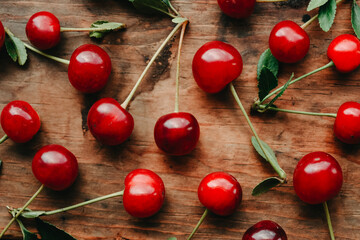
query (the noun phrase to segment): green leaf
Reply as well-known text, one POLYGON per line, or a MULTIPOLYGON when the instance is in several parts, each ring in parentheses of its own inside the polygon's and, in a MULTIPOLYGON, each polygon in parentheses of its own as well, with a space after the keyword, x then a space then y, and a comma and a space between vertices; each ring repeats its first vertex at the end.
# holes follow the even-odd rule
POLYGON ((266 67, 271 70, 271 71, 276 77, 278 74, 279 67, 279 63, 278 61, 272 54, 270 50, 271 49, 266 49, 262 54, 259 59, 257 67, 257 76, 258 80, 260 79, 260 75, 261 71, 264 67, 266 67))
POLYGON ((36 218, 41 216, 46 212, 44 211, 25 211, 21 213, 21 216, 25 218, 36 218))
POLYGON ((187 18, 179 17, 175 17, 177 18, 173 18, 172 21, 172 22, 177 24, 182 23, 188 20, 187 18))
POLYGON ((294 73, 292 73, 291 77, 289 79, 284 85, 282 88, 282 90, 268 103, 265 107, 265 109, 273 105, 276 100, 283 94, 290 84, 290 83, 292 80, 294 76, 294 73))
POLYGON ((328 0, 311 0, 309 3, 308 8, 307 6, 307 11, 310 11, 323 5, 327 3, 328 0))
POLYGON ((360 38, 360 8, 358 4, 357 6, 356 0, 353 1, 353 2, 351 18, 352 26, 358 38, 360 38))
POLYGON ((47 222, 43 221, 39 218, 36 218, 37 228, 41 237, 41 240, 76 240, 76 239, 64 231, 47 222))
POLYGON ((258 85, 259 93, 258 91, 259 99, 261 100, 265 98, 270 92, 273 89, 278 86, 278 80, 277 78, 271 70, 267 67, 263 67, 260 72, 258 81, 258 85))
POLYGON ((329 0, 326 4, 322 5, 319 9, 319 14, 318 18, 320 26, 321 27, 323 31, 328 32, 333 24, 335 17, 337 5, 336 4, 336 0, 329 0))
POLYGON ((271 177, 269 178, 268 178, 259 183, 253 190, 252 193, 253 196, 257 196, 268 191, 272 188, 284 182, 280 179, 276 177, 271 177))
POLYGON ((126 25, 122 23, 113 22, 103 21, 100 20, 93 23, 92 22, 91 28, 99 28, 102 30, 93 31, 89 33, 90 38, 91 37, 98 38, 103 38, 106 34, 107 33, 111 31, 115 31, 126 28, 126 25))
POLYGON ((150 14, 155 12, 159 12, 167 14, 169 14, 169 5, 163 0, 129 0, 134 6, 135 8, 144 13, 150 14))
POLYGON ((14 36, 7 34, 6 33, 5 43, 6 49, 9 55, 12 59, 14 62, 18 62, 19 65, 23 65, 26 63, 27 57, 27 52, 24 43, 19 39, 14 36))
POLYGON ((261 140, 260 140, 264 149, 269 157, 271 158, 269 159, 267 159, 266 156, 262 150, 255 136, 252 136, 251 140, 252 144, 257 152, 267 161, 273 161, 277 163, 276 155, 275 154, 271 148, 268 144, 261 140))
MULTIPOLYGON (((23 240, 38 240, 37 235, 27 230, 20 219, 17 218, 16 220, 21 230, 23 236, 23 240)), ((13 209, 9 207, 7 207, 12 216, 15 217, 17 213, 16 210, 13 209)))
POLYGON ((171 4, 169 0, 161 0, 166 4, 167 4, 168 7, 171 7, 171 4))

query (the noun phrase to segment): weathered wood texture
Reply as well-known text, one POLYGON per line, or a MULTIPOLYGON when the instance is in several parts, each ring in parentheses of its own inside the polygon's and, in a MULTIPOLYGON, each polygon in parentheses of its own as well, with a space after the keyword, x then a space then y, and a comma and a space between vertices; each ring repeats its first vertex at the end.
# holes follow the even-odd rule
MULTIPOLYGON (((288 174, 288 183, 258 197, 251 196, 251 189, 264 178, 275 175, 271 167, 257 155, 250 143, 251 134, 239 109, 235 103, 228 89, 218 94, 210 95, 203 92, 198 88, 192 76, 191 63, 195 51, 205 42, 216 39, 229 42, 241 52, 244 62, 243 74, 235 82, 235 86, 248 110, 257 94, 256 65, 260 54, 267 48, 268 36, 273 26, 280 20, 290 19, 301 25, 306 2, 294 2, 299 8, 293 8, 286 4, 257 4, 254 14, 247 20, 233 20, 222 14, 215 0, 173 1, 174 5, 191 21, 184 42, 181 71, 180 110, 193 113, 199 121, 201 129, 200 141, 195 151, 185 157, 170 157, 163 154, 156 146, 153 139, 154 124, 159 117, 173 111, 174 101, 175 56, 178 42, 177 37, 165 50, 140 87, 128 110, 135 118, 135 129, 129 140, 117 147, 101 146, 86 129, 86 114, 93 102, 102 97, 113 97, 122 103, 151 56, 174 25, 166 16, 144 16, 136 12, 127 1, 63 0, 23 0, 15 1, 1 0, 0 20, 21 39, 26 40, 25 29, 26 22, 33 13, 42 10, 50 11, 57 15, 63 27, 85 27, 99 18, 128 24, 128 30, 108 35, 102 42, 96 42, 110 54, 113 64, 113 70, 110 81, 104 90, 94 95, 83 95, 72 88, 67 79, 67 67, 29 52, 29 61, 24 68, 13 63, 2 49, 0 56, 0 106, 1 110, 9 101, 20 99, 30 102, 41 116, 42 126, 40 133, 27 144, 16 144, 10 140, 0 146, 0 155, 4 163, 0 178, 0 227, 4 227, 10 218, 5 206, 21 207, 40 185, 32 175, 31 166, 32 157, 41 146, 52 143, 60 144, 71 150, 78 158, 80 166, 80 175, 74 185, 65 192, 44 191, 31 205, 31 209, 46 210, 58 208, 121 190, 125 175, 135 168, 148 168, 159 174, 166 184, 166 201, 160 213, 148 219, 135 219, 127 214, 121 204, 121 198, 109 200, 66 213, 43 218, 81 239, 165 239, 173 235, 183 240, 191 232, 204 210, 197 198, 197 187, 203 176, 214 171, 226 171, 235 176, 243 187, 243 201, 236 213, 229 217, 223 218, 210 214, 196 234, 196 239, 241 239, 245 230, 258 221, 268 219, 278 222, 287 232, 289 239, 330 239, 322 207, 308 205, 300 201, 293 191, 292 174, 298 160, 307 153, 314 151, 327 151, 339 160, 344 172, 344 184, 340 194, 329 203, 336 239, 360 239, 360 173, 359 146, 346 146, 333 137, 333 118, 303 116, 280 113, 273 115, 256 115, 251 118, 260 135, 276 152, 280 164, 288 174)), ((279 107, 318 112, 335 112, 343 101, 359 101, 359 69, 348 75, 339 74, 335 69, 328 69, 290 87, 278 103, 279 107)), ((350 1, 339 6, 334 26, 330 32, 324 34, 315 22, 307 30, 311 39, 310 51, 306 58, 298 64, 281 65, 280 80, 283 84, 293 71, 299 76, 328 62, 326 51, 331 40, 339 34, 352 33, 350 18, 350 1)), ((69 59, 73 50, 82 44, 93 42, 83 33, 63 33, 60 45, 50 52, 58 56, 69 59)), ((20 239, 21 234, 15 223, 8 232, 5 239, 20 239)), ((32 230, 33 221, 26 221, 32 230)))

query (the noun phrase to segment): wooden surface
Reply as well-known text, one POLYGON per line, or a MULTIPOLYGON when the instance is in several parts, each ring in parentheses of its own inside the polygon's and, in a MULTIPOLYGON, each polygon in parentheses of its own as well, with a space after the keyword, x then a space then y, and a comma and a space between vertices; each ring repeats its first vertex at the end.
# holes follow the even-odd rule
MULTIPOLYGON (((174 25, 166 16, 144 16, 136 12, 127 1, 63 0, 21 0, 17 1, 1 0, 0 20, 25 42, 25 25, 30 16, 37 11, 46 10, 54 13, 64 27, 86 27, 97 19, 124 22, 128 25, 128 30, 108 35, 102 42, 96 42, 109 53, 113 64, 111 79, 104 90, 94 95, 84 95, 76 91, 67 80, 67 67, 29 52, 29 60, 25 67, 20 67, 13 63, 2 49, 0 56, 0 110, 11 100, 20 99, 30 102, 41 116, 42 124, 40 133, 27 144, 16 144, 10 140, 0 146, 0 156, 4 163, 0 176, 0 227, 4 227, 10 218, 5 206, 21 207, 39 187, 39 183, 33 176, 31 169, 32 157, 41 146, 52 143, 64 145, 76 155, 79 162, 80 174, 75 184, 65 192, 43 191, 31 205, 31 209, 46 210, 58 208, 121 190, 125 175, 135 168, 147 168, 159 173, 166 185, 166 201, 159 214, 148 219, 136 219, 126 213, 121 203, 121 198, 112 199, 44 219, 64 229, 78 239, 166 239, 172 235, 184 240, 196 224, 204 210, 197 198, 197 186, 205 175, 214 171, 225 171, 235 176, 243 187, 243 201, 236 213, 225 218, 210 214, 199 230, 194 239, 241 239, 245 230, 260 220, 268 219, 278 222, 285 230, 290 240, 303 239, 329 240, 325 217, 321 206, 312 206, 301 202, 295 194, 292 184, 292 174, 298 160, 307 153, 314 151, 325 151, 333 155, 341 164, 344 174, 344 185, 339 195, 328 203, 337 239, 360 239, 360 173, 359 146, 347 146, 335 139, 332 129, 334 119, 279 113, 275 115, 256 115, 251 118, 259 134, 276 152, 280 164, 288 174, 288 183, 258 197, 251 196, 251 190, 260 181, 276 173, 257 155, 250 143, 251 134, 240 111, 228 90, 211 96, 200 90, 193 79, 191 69, 191 61, 196 50, 207 41, 220 40, 229 42, 241 52, 244 62, 243 74, 235 82, 235 86, 248 111, 257 93, 256 66, 259 56, 268 46, 268 36, 272 28, 278 21, 289 19, 301 24, 306 11, 306 2, 293 1, 290 6, 286 4, 257 4, 254 14, 247 20, 233 20, 222 14, 215 0, 174 0, 173 3, 191 22, 184 41, 181 72, 180 109, 194 114, 200 123, 201 131, 200 141, 195 151, 185 157, 170 157, 163 154, 156 146, 153 139, 153 127, 159 117, 174 110, 174 82, 176 66, 175 61, 178 38, 169 44, 138 90, 128 109, 135 119, 135 129, 129 140, 117 147, 106 147, 96 142, 86 127, 86 115, 91 105, 101 97, 113 97, 122 103, 149 59, 174 25)), ((334 69, 328 69, 290 87, 277 103, 278 107, 319 112, 335 112, 344 101, 359 101, 359 69, 349 75, 338 74, 334 69)), ((339 7, 334 25, 329 33, 323 33, 315 22, 307 30, 311 39, 310 52, 299 64, 281 65, 280 80, 282 85, 293 71, 298 76, 327 63, 326 50, 331 40, 339 34, 353 33, 350 21, 350 2, 345 2, 339 7)), ((85 33, 64 33, 59 46, 50 52, 58 56, 69 59, 73 50, 82 44, 92 42, 85 33)), ((21 239, 21 233, 17 226, 13 225, 4 239, 21 239)), ((26 221, 27 226, 33 229, 33 221, 26 221)))

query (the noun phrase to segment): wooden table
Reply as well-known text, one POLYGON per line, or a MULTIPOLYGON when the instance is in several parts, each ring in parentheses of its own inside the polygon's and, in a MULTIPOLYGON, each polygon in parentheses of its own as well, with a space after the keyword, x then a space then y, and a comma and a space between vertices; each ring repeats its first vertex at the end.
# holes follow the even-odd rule
MULTIPOLYGON (((196 50, 207 41, 218 40, 229 42, 241 52, 244 62, 243 74, 235 82, 235 86, 248 110, 257 94, 256 66, 259 56, 268 46, 268 37, 272 28, 278 21, 289 19, 301 24, 303 16, 306 12, 306 4, 300 1, 292 2, 299 8, 292 8, 286 4, 261 3, 256 6, 254 14, 246 20, 233 20, 222 14, 215 0, 173 1, 174 6, 191 20, 184 43, 181 69, 180 110, 193 113, 199 121, 201 129, 200 143, 190 155, 183 157, 170 157, 161 152, 154 143, 153 134, 154 124, 159 117, 172 111, 174 105, 177 38, 168 45, 138 90, 128 110, 135 119, 135 129, 129 140, 117 147, 107 147, 98 143, 88 131, 86 124, 87 112, 94 102, 103 97, 112 97, 122 102, 130 91, 149 59, 174 26, 166 16, 145 16, 137 12, 127 1, 63 0, 26 0, 13 1, 1 0, 0 20, 21 39, 27 41, 24 29, 28 18, 37 11, 46 10, 54 13, 64 27, 86 27, 97 19, 124 22, 129 26, 127 30, 107 35, 103 41, 91 41, 85 33, 63 33, 60 45, 49 53, 69 59, 73 50, 84 43, 97 43, 109 53, 113 63, 112 74, 107 87, 98 94, 86 95, 77 92, 68 82, 66 66, 53 62, 29 51, 29 62, 23 67, 16 66, 2 49, 0 60, 1 83, 0 92, 0 105, 1 109, 10 101, 20 99, 30 102, 41 116, 42 124, 41 130, 33 140, 25 144, 16 144, 10 140, 0 146, 0 156, 4 163, 0 178, 0 227, 4 227, 10 218, 5 206, 21 207, 38 188, 40 184, 33 176, 31 169, 32 158, 40 147, 52 143, 64 145, 78 157, 80 174, 75 184, 65 192, 43 191, 31 205, 31 209, 46 210, 58 208, 121 190, 126 174, 137 168, 151 169, 161 176, 166 186, 166 201, 161 211, 155 216, 148 219, 136 219, 126 213, 119 198, 109 200, 65 213, 43 218, 80 239, 166 239, 172 235, 184 240, 193 229, 204 210, 197 197, 197 185, 206 174, 216 171, 226 171, 237 178, 243 189, 243 201, 236 213, 226 218, 210 214, 196 234, 195 239, 241 239, 245 230, 260 220, 268 219, 278 222, 285 230, 290 240, 297 239, 330 239, 322 206, 312 206, 301 202, 295 194, 292 184, 292 173, 299 159, 311 151, 324 151, 333 155, 341 164, 344 174, 344 184, 339 195, 328 203, 337 239, 360 239, 360 173, 359 146, 348 146, 335 139, 332 129, 334 118, 291 115, 286 113, 255 115, 251 118, 260 136, 275 150, 280 164, 288 174, 288 183, 257 197, 251 196, 251 190, 260 181, 275 174, 270 165, 264 162, 250 144, 251 133, 228 88, 216 95, 207 94, 200 90, 193 79, 191 68, 191 61, 196 50)), ((359 69, 350 74, 340 74, 333 68, 312 76, 290 87, 276 105, 283 108, 320 112, 336 112, 341 103, 348 101, 359 101, 359 69)), ((306 29, 311 39, 310 52, 299 64, 281 64, 280 83, 284 83, 293 71, 297 77, 327 63, 326 50, 331 40, 340 34, 353 33, 350 21, 350 1, 339 6, 335 23, 330 32, 323 33, 316 22, 306 29)), ((14 223, 4 239, 20 239, 22 233, 14 223)), ((34 231, 34 221, 25 221, 26 225, 34 231)))

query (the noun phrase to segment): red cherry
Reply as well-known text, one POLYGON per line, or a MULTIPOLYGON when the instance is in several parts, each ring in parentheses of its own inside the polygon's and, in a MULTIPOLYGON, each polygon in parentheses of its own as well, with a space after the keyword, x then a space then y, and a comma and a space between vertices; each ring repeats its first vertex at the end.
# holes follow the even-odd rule
POLYGON ((86 44, 77 48, 73 53, 71 57, 70 62, 68 69, 68 74, 69 80, 73 87, 82 92, 87 93, 93 93, 98 91, 102 89, 106 84, 108 80, 109 76, 111 72, 111 60, 108 54, 101 48, 95 45, 91 44, 86 44))
POLYGON ((324 152, 313 152, 304 156, 298 163, 295 169, 293 176, 293 183, 295 191, 301 200, 307 203, 312 204, 319 204, 324 202, 336 196, 339 192, 342 186, 343 181, 343 177, 342 170, 339 164, 334 157, 324 152))
POLYGON ((158 147, 166 153, 172 155, 184 155, 190 153, 195 147, 198 141, 200 133, 199 125, 195 117, 189 113, 183 112, 177 113, 171 113, 163 116, 159 118, 155 125, 154 134, 155 141, 158 147))
POLYGON ((330 44, 327 51, 328 58, 333 61, 338 71, 345 73, 350 72, 356 69, 360 64, 360 43, 359 39, 352 35, 348 34, 344 34, 335 38, 330 44))
POLYGON ((235 212, 242 199, 242 189, 239 183, 232 175, 222 172, 215 172, 207 175, 201 182, 198 189, 198 196, 201 203, 207 208, 213 212, 218 215, 225 216, 229 215, 235 212))
POLYGON ((44 50, 50 49, 58 44, 60 40, 60 23, 56 16, 49 12, 44 11, 33 14, 30 18, 26 26, 26 34, 28 39, 33 45, 39 49, 44 50))
POLYGON ((286 240, 288 239, 286 234, 282 227, 276 223, 272 221, 268 220, 264 220, 255 224, 246 231, 242 239, 243 240, 286 240))
POLYGON ((121 106, 115 99, 109 98, 104 98, 97 101, 91 108, 88 113, 87 122, 89 129, 94 137, 99 141, 104 144, 109 145, 116 145, 120 144, 130 137, 134 127, 134 121, 132 115, 123 108, 121 106))
POLYGON ((35 155, 32 164, 32 169, 33 173, 38 180, 47 187, 54 190, 58 191, 63 190, 67 188, 72 185, 76 178, 78 174, 78 163, 76 157, 68 150, 62 146, 53 144, 42 147, 35 155))
POLYGON ((307 34, 299 25, 292 21, 286 20, 287 21, 282 21, 275 25, 270 34, 269 41, 269 46, 272 53, 277 60, 281 62, 288 63, 294 63, 299 61, 304 58, 308 51, 310 46, 310 40, 307 34))
POLYGON ((150 217, 158 212, 162 206, 164 201, 165 195, 165 189, 164 184, 162 180, 157 174, 152 171, 145 169, 136 169, 128 174, 125 179, 125 187, 123 197, 123 204, 126 211, 131 215, 135 217, 142 218, 150 217))
POLYGON ((9 138, 18 143, 23 143, 28 141, 32 139, 35 134, 39 131, 40 127, 40 120, 39 116, 29 103, 22 101, 16 100, 18 101, 13 101, 7 104, 4 108, 1 113, 1 125, 5 133, 9 138))
POLYGON ((193 75, 196 81, 200 88, 209 93, 216 93, 222 90, 228 84, 240 76, 243 67, 243 63, 242 58, 240 54, 234 47, 229 44, 219 41, 213 41, 205 44, 197 51, 193 59, 192 65, 193 75))
POLYGON ((356 102, 344 102, 340 107, 338 111, 334 125, 334 133, 337 138, 343 142, 349 144, 356 144, 360 143, 360 104, 356 102))
POLYGON ((241 19, 242 18, 246 18, 250 16, 253 12, 255 6, 256 0, 218 0, 218 4, 223 12, 227 15, 233 18, 241 19))
POLYGON ((5 30, 1 21, 0 22, 0 50, 4 44, 5 38, 5 30))

